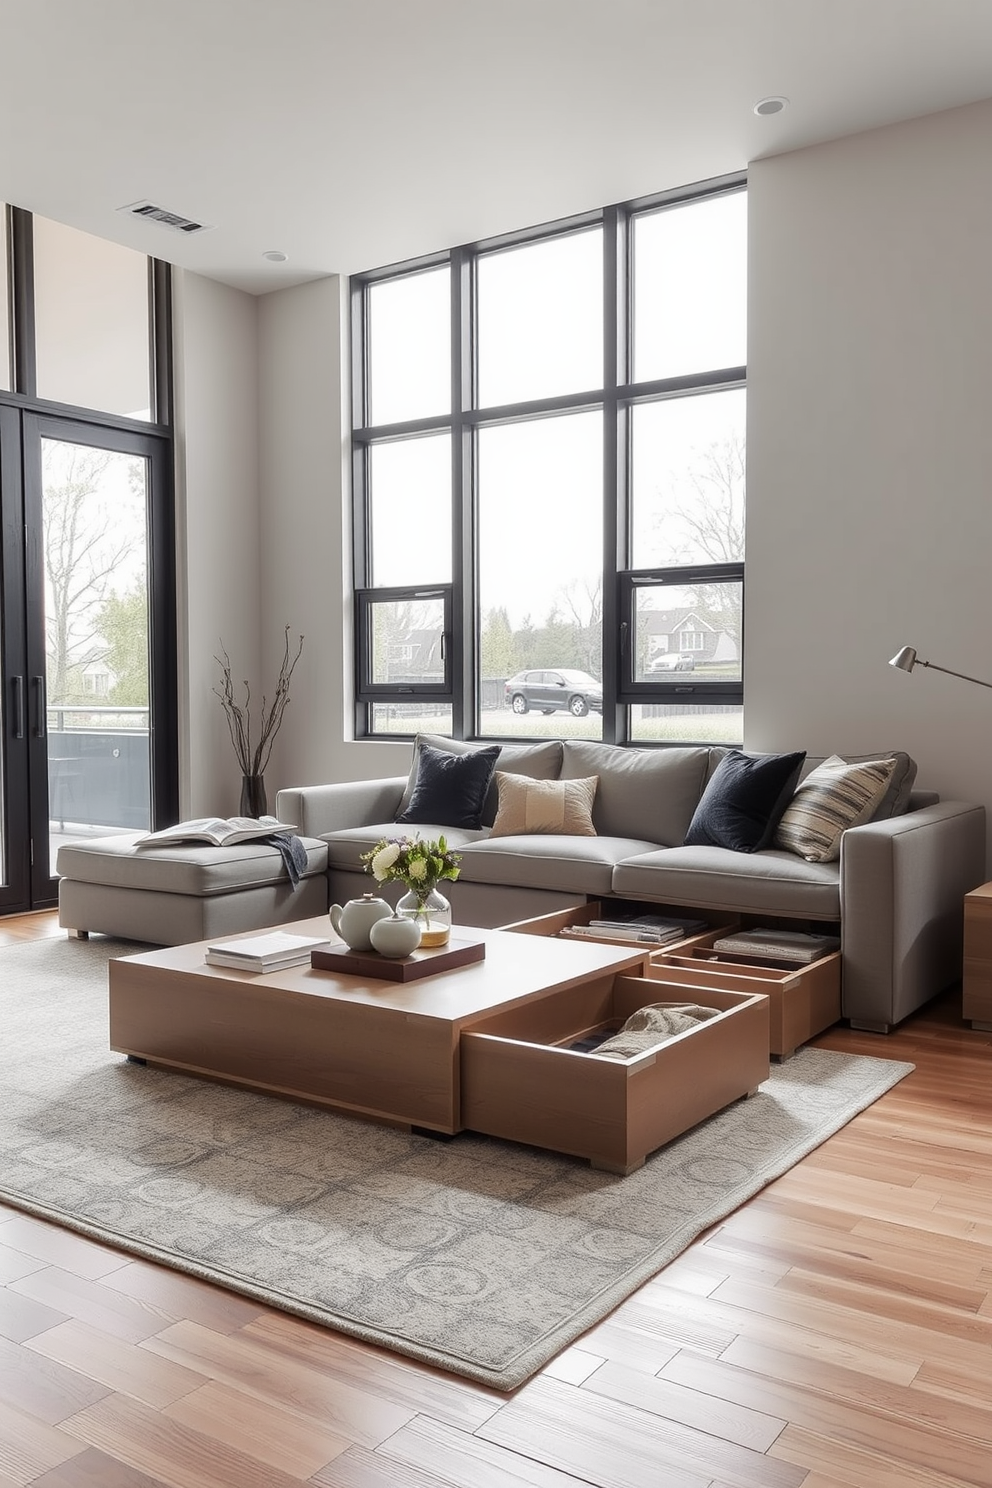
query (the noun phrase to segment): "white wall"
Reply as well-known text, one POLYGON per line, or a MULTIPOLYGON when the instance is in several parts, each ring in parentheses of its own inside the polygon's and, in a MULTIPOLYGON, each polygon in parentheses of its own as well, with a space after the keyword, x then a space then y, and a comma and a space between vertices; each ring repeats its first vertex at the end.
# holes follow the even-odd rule
MULTIPOLYGON (((992 550, 992 424, 988 399, 992 317, 992 200, 982 187, 992 149, 992 103, 984 103, 755 163, 750 170, 749 414, 745 736, 751 750, 804 747, 812 755, 905 747, 920 761, 920 783, 951 797, 992 802, 992 693, 932 671, 899 674, 885 662, 904 643, 937 662, 992 680, 989 561, 992 550)), ((253 300, 189 274, 182 277, 188 599, 189 806, 197 811, 235 808, 237 779, 212 686, 212 653, 219 634, 254 677, 274 681, 286 623, 307 639, 268 777, 271 801, 280 785, 404 772, 411 754, 408 745, 353 742, 348 694, 351 654, 347 490, 347 416, 342 388, 347 310, 342 282, 329 279, 253 300), (260 524, 254 532, 256 331, 260 524)))
POLYGON ((220 703, 212 691, 220 676, 214 658, 222 641, 232 659, 236 678, 258 676, 260 655, 260 525, 257 438, 257 301, 251 296, 195 274, 176 270, 173 275, 177 379, 177 504, 181 815, 185 817, 237 811, 241 779, 220 703))
POLYGON ((407 771, 411 752, 409 745, 355 742, 350 692, 352 669, 352 597, 350 589, 350 515, 347 498, 349 453, 346 361, 347 285, 336 277, 261 297, 259 303, 260 470, 262 497, 262 647, 264 679, 270 687, 278 672, 285 626, 305 637, 304 652, 293 678, 291 699, 266 778, 271 787, 373 777, 407 771))
POLYGON ((749 177, 748 515, 745 638, 747 748, 806 748, 810 754, 904 747, 920 762, 920 782, 950 797, 992 803, 992 693, 933 671, 897 672, 885 663, 905 643, 937 663, 992 681, 992 544, 990 364, 992 350, 992 197, 986 188, 992 148, 992 102, 985 102, 752 164, 749 177))

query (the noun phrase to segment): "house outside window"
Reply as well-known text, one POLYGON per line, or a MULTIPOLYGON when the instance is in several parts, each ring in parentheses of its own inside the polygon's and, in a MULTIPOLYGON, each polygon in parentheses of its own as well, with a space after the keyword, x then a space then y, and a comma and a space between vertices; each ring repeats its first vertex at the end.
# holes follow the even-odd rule
POLYGON ((352 290, 356 733, 363 738, 438 732, 464 738, 575 737, 618 742, 740 742, 742 736, 746 327, 746 187, 737 177, 618 206, 353 277, 352 290), (576 696, 524 708, 515 678, 542 667, 574 675, 576 696), (602 709, 579 707, 578 692, 601 688, 602 709))

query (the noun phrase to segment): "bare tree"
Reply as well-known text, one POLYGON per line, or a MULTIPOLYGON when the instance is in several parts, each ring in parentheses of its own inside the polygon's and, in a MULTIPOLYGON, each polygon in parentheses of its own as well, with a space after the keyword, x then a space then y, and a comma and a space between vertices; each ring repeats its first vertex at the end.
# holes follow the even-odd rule
POLYGON ((101 486, 114 453, 66 444, 46 445, 43 517, 44 560, 47 585, 46 614, 46 641, 49 695, 53 703, 69 701, 71 670, 85 660, 85 652, 99 637, 99 621, 112 586, 112 579, 136 549, 136 537, 123 527, 100 498, 101 486), (50 452, 56 450, 63 463, 56 477, 50 452))
MULTIPOLYGON (((698 463, 687 478, 696 498, 673 509, 672 513, 686 534, 680 545, 682 562, 742 563, 745 549, 745 529, 744 525, 746 449, 744 434, 732 433, 700 452, 698 463)), ((737 585, 699 584, 691 588, 692 602, 715 627, 731 636, 740 655, 742 639, 742 612, 740 591, 737 585)))

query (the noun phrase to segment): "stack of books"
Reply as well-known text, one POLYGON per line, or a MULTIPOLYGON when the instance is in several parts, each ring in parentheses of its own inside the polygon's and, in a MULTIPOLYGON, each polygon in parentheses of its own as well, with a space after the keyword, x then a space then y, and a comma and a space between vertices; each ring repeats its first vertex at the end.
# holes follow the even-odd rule
POLYGON ((281 931, 273 932, 236 941, 227 940, 208 947, 203 958, 207 964, 258 973, 271 972, 310 962, 312 950, 317 947, 327 947, 327 938, 302 936, 281 931))
POLYGON ((586 925, 576 925, 568 927, 568 934, 582 938, 601 939, 626 943, 660 946, 682 940, 707 928, 706 922, 698 919, 687 919, 647 914, 613 919, 593 919, 586 925))
POLYGON ((713 950, 729 954, 744 954, 755 957, 763 956, 797 964, 808 964, 839 949, 840 937, 785 930, 758 928, 723 937, 713 942, 713 950))

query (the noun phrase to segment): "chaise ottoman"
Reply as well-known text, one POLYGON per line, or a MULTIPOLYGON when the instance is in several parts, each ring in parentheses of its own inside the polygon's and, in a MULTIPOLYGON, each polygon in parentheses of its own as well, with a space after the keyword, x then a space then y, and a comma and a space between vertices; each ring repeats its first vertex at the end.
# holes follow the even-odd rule
POLYGON ((263 842, 246 842, 225 848, 189 843, 136 847, 140 833, 124 833, 60 846, 55 867, 59 877, 59 922, 71 935, 84 936, 91 931, 164 946, 182 944, 305 919, 328 912, 327 845, 315 838, 300 837, 308 858, 297 886, 293 887, 279 849, 263 842))

